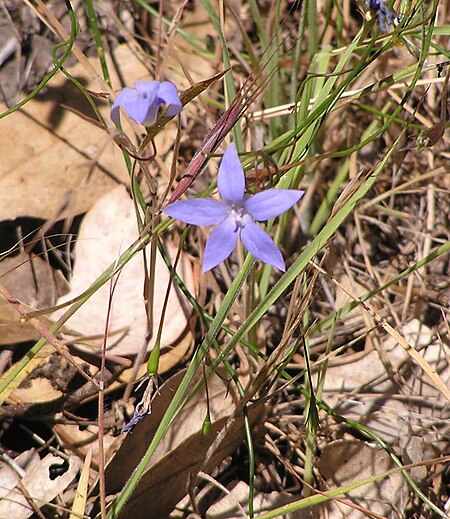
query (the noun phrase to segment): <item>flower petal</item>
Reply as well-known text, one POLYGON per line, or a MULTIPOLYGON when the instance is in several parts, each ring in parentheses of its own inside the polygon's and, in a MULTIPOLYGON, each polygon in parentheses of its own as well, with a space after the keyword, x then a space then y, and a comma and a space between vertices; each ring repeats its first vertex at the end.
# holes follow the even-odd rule
POLYGON ((176 86, 172 82, 165 81, 160 84, 158 95, 161 102, 165 103, 167 106, 167 110, 166 112, 168 117, 173 117, 182 111, 182 105, 178 93, 176 86))
POLYGON ((260 221, 264 221, 278 216, 286 211, 296 203, 297 203, 304 194, 305 191, 284 189, 270 189, 256 194, 256 195, 250 197, 244 202, 244 206, 253 218, 255 220, 260 221))
POLYGON ((245 181, 245 177, 243 169, 238 156, 236 148, 234 144, 230 144, 225 151, 219 168, 217 182, 220 195, 227 202, 240 202, 244 199, 245 181))
POLYGON ((285 264, 280 251, 268 234, 252 221, 248 221, 241 231, 241 238, 245 246, 253 256, 263 262, 273 266, 284 272, 285 270, 285 264))
POLYGON ((127 113, 131 119, 140 124, 147 123, 148 118, 151 111, 156 112, 157 108, 156 104, 150 105, 147 99, 140 99, 136 101, 128 103, 124 107, 127 113), (156 110, 153 108, 156 107, 156 110))
POLYGON ((135 83, 136 89, 140 94, 148 99, 150 103, 157 99, 158 95, 158 91, 160 87, 160 81, 139 81, 135 83))
POLYGON ((158 100, 156 99, 153 103, 148 106, 147 115, 146 113, 145 119, 140 123, 146 126, 150 126, 154 124, 157 118, 160 104, 158 100))
POLYGON ((206 272, 212 269, 229 256, 236 246, 239 235, 239 229, 231 219, 226 219, 212 232, 207 242, 205 249, 202 267, 202 271, 206 272))
POLYGON ((131 102, 135 102, 138 97, 137 91, 128 87, 124 87, 117 97, 111 108, 111 117, 112 121, 116 124, 120 124, 120 106, 124 106, 131 102))
MULTIPOLYGON (((119 119, 119 106, 122 106, 130 118, 139 123, 144 122, 151 106, 150 98, 143 98, 140 93, 133 89, 125 87, 121 92, 113 105, 111 112, 111 117, 114 122, 118 123, 119 119)), ((154 101, 152 105, 155 105, 154 101)))
POLYGON ((170 216, 184 222, 189 224, 206 226, 213 225, 223 222, 229 214, 229 208, 226 204, 213 200, 200 198, 198 199, 194 199, 179 201, 168 205, 163 211, 170 216))
POLYGON ((159 108, 158 90, 160 85, 160 81, 151 81, 147 82, 137 82, 135 83, 138 93, 140 104, 139 106, 130 104, 130 106, 126 108, 130 117, 137 122, 146 126, 152 125, 156 120, 159 108))

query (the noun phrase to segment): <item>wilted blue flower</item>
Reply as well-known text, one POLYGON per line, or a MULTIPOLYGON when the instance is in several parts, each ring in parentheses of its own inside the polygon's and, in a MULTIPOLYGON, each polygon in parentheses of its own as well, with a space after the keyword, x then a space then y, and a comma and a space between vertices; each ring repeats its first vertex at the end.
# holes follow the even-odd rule
POLYGON ((126 87, 120 92, 111 109, 111 119, 118 125, 120 121, 120 114, 119 107, 123 107, 131 119, 140 124, 147 126, 151 126, 157 118, 159 109, 161 105, 166 105, 166 112, 167 116, 172 117, 181 112, 182 106, 176 87, 170 82, 151 81, 147 82, 135 82, 136 89, 126 87))
POLYGON ((257 225, 254 221, 264 221, 280 215, 298 202, 303 195, 305 191, 282 189, 270 189, 251 196, 245 194, 245 175, 235 147, 232 143, 225 151, 219 168, 217 184, 223 202, 209 199, 194 199, 176 202, 167 206, 163 211, 168 215, 189 224, 206 226, 217 225, 210 235, 205 248, 202 268, 204 272, 210 270, 229 256, 236 246, 239 236, 247 249, 254 257, 285 272, 285 264, 280 251, 268 234, 257 225))
POLYGON ((366 0, 366 4, 369 9, 376 13, 379 27, 381 32, 386 33, 387 31, 387 26, 391 25, 395 18, 395 13, 389 9, 386 3, 382 0, 366 0))
POLYGON ((146 414, 151 414, 146 411, 139 410, 137 407, 134 412, 133 416, 129 422, 125 425, 122 428, 120 432, 122 433, 122 434, 130 431, 144 418, 146 414))

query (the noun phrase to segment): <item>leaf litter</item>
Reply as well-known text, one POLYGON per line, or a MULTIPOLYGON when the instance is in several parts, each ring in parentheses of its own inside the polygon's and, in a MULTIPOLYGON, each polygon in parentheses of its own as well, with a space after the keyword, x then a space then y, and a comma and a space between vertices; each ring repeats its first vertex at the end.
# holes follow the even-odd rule
MULTIPOLYGON (((58 300, 58 305, 72 300, 84 292, 109 265, 113 264, 120 254, 138 238, 138 230, 135 223, 135 205, 124 187, 119 186, 100 198, 86 215, 80 228, 74 252, 77 260, 71 279, 71 291, 58 300)), ((137 256, 122 269, 114 287, 114 299, 109 318, 110 343, 107 347, 107 353, 126 356, 138 353, 145 345, 148 332, 148 316, 146 310, 143 291, 145 270, 142 256, 137 256)), ((105 328, 110 298, 110 286, 106 285, 94 294, 85 305, 66 322, 67 329, 77 334, 75 341, 81 346, 88 336, 101 336, 105 328)), ((171 290, 168 302, 168 318, 161 337, 161 347, 170 346, 185 330, 188 323, 189 313, 184 296, 176 290, 171 290)), ((160 323, 164 298, 170 279, 170 273, 159 255, 156 261, 154 303, 152 319, 155 335, 160 323)), ((189 262, 183 256, 180 263, 180 273, 189 289, 193 291, 193 274, 189 262)), ((101 346, 92 344, 85 348, 98 353, 101 346)), ((51 316, 56 320, 66 311, 62 309, 51 316)), ((173 247, 169 254, 175 259, 176 251, 173 247)), ((146 348, 151 349, 153 341, 149 340, 146 348)))
MULTIPOLYGON (((300 180, 306 195, 294 218, 274 226, 275 231, 289 225, 295 243, 281 242, 289 273, 292 259, 308 242, 308 225, 327 220, 347 198, 338 195, 354 188, 361 173, 368 173, 401 137, 402 145, 378 179, 375 189, 337 230, 325 253, 316 255, 327 275, 304 271, 306 306, 297 290, 283 294, 267 312, 257 328, 227 356, 234 373, 221 369, 207 379, 207 368, 221 358, 220 350, 211 347, 203 370, 185 392, 206 381, 177 413, 124 507, 114 517, 186 517, 192 514, 208 517, 432 517, 449 512, 448 471, 449 406, 436 382, 426 376, 432 371, 447 388, 450 382, 448 341, 449 261, 449 190, 445 127, 448 74, 430 68, 407 100, 398 92, 405 84, 378 81, 417 61, 420 37, 402 38, 398 2, 393 9, 373 2, 356 12, 330 4, 329 14, 335 25, 324 24, 325 4, 317 12, 323 45, 335 45, 332 35, 344 18, 346 29, 337 37, 348 46, 362 23, 373 31, 378 23, 391 47, 353 82, 352 89, 379 84, 328 113, 314 139, 314 167, 300 180), (311 447, 305 393, 267 367, 258 351, 283 361, 281 368, 304 385, 306 364, 299 336, 306 334, 314 387, 320 400, 317 431, 311 447), (427 363, 424 370, 360 304, 348 305, 397 276, 440 247, 445 251, 371 298, 369 307, 427 363), (385 119, 386 102, 404 102, 405 112, 377 138, 347 156, 327 157, 328 153, 358 144, 367 128, 380 126, 385 119), (324 492, 354 485, 368 477, 367 484, 304 509, 300 499, 322 498, 324 492), (254 459, 250 458, 242 411, 248 411, 254 459), (285 338, 294 318, 303 322, 306 328, 285 338), (427 143, 420 137, 439 125, 438 137, 427 143), (415 487, 408 484, 396 461, 406 466, 415 487), (297 345, 278 357, 277 347, 297 345), (239 392, 236 379, 244 385, 244 397, 239 392), (248 342, 258 346, 250 354, 248 342), (256 478, 248 480, 253 466, 256 478)), ((113 294, 108 283, 89 298, 55 334, 64 342, 64 357, 49 344, 17 376, 13 375, 41 332, 4 297, 1 302, 3 401, 0 517, 76 517, 95 517, 126 485, 154 437, 189 366, 192 350, 207 332, 207 319, 198 320, 182 290, 172 287, 160 338, 161 358, 148 413, 125 435, 116 435, 130 419, 149 379, 141 387, 133 386, 136 378, 145 378, 147 352, 152 350, 171 273, 157 255, 153 315, 147 318, 144 258, 139 253, 121 269, 113 294), (101 425, 97 401, 99 383, 104 385, 108 398, 101 425), (108 464, 102 475, 103 456, 108 464)), ((116 13, 106 1, 96 12, 102 31, 109 31, 111 53, 107 53, 114 89, 98 90, 103 81, 82 61, 68 69, 94 96, 105 123, 93 124, 94 114, 79 91, 61 74, 55 76, 39 96, 0 122, 3 165, 0 176, 0 222, 23 224, 25 217, 49 221, 48 228, 66 218, 65 233, 79 214, 81 223, 55 261, 50 240, 41 248, 21 237, 14 251, 2 254, 0 281, 46 329, 67 310, 51 311, 54 305, 75 300, 140 236, 136 222, 137 206, 129 196, 129 178, 109 118, 110 105, 121 87, 162 76, 184 90, 223 71, 224 65, 216 29, 204 8, 209 2, 163 6, 164 14, 174 22, 165 31, 141 6, 122 3, 116 13), (62 273, 69 278, 70 292, 63 293, 62 273), (196 42, 181 31, 199 36, 196 42)), ((155 159, 139 163, 147 203, 155 180, 160 197, 182 174, 224 109, 222 81, 212 81, 207 90, 188 103, 178 120, 169 124, 153 138, 155 159), (179 157, 171 157, 176 142, 179 157)), ((255 10, 282 18, 281 31, 292 28, 275 52, 285 52, 277 73, 304 81, 302 66, 312 66, 310 78, 317 77, 318 61, 311 64, 305 51, 296 65, 287 47, 302 16, 299 2, 284 2, 279 14, 266 2, 234 2, 227 12, 224 35, 231 52, 234 78, 242 85, 252 65, 259 81, 271 74, 251 53, 268 57, 272 51, 256 43, 263 33, 255 10)), ((18 99, 27 60, 31 90, 51 66, 51 47, 59 40, 44 33, 34 11, 10 1, 2 13, 0 80, 8 107, 18 99)), ((224 293, 242 266, 239 250, 205 278, 199 271, 206 234, 190 229, 176 270, 189 291, 212 316, 220 308, 224 293)), ((271 142, 272 123, 270 94, 252 98, 240 127, 253 152, 271 142)), ((281 173, 262 149, 261 154, 241 156, 251 194, 274 187, 281 173)), ((255 299, 266 293, 263 281, 254 294, 245 287, 217 336, 219 348, 227 346, 227 335, 242 326, 255 299)), ((203 173, 168 194, 198 194, 216 179, 217 162, 202 154, 203 173)), ((144 130, 124 118, 122 130, 132 157, 138 157, 144 130)), ((176 259, 182 226, 172 225, 165 246, 173 263, 176 259)), ((90 27, 77 40, 77 56, 95 55, 95 49, 85 37, 90 27)), ((276 280, 256 265, 256 276, 271 286, 276 280)), ((289 115, 299 122, 302 110, 291 100, 289 115)), ((84 22, 83 3, 74 2, 75 13, 84 22)), ((303 156, 292 154, 290 161, 302 167, 303 156)), ((64 11, 60 6, 62 25, 67 30, 64 11)), ((97 58, 90 58, 95 70, 100 71, 97 58)))

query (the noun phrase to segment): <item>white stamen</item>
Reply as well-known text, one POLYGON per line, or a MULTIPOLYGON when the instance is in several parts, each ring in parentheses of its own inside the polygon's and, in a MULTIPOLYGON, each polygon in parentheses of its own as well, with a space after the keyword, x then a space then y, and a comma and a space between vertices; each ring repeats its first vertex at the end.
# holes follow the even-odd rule
POLYGON ((240 204, 230 204, 230 216, 238 228, 243 228, 250 217, 250 216, 244 207, 240 204))

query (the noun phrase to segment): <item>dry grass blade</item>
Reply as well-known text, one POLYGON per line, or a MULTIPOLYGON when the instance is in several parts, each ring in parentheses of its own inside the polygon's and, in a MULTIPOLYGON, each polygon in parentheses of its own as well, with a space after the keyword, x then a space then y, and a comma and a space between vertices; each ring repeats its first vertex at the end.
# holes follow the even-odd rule
POLYGON ((74 500, 72 507, 71 513, 69 519, 80 519, 84 517, 84 512, 86 508, 86 504, 88 495, 87 493, 89 481, 89 474, 91 466, 92 454, 92 449, 89 449, 85 459, 78 483, 74 500))
POLYGON ((444 396, 450 403, 450 391, 439 375, 417 350, 406 341, 385 319, 381 317, 375 312, 364 302, 356 298, 340 283, 319 266, 312 262, 311 264, 320 272, 329 278, 334 284, 362 307, 370 316, 374 318, 376 322, 386 330, 389 335, 402 346, 405 350, 417 363, 429 377, 435 386, 444 396))

